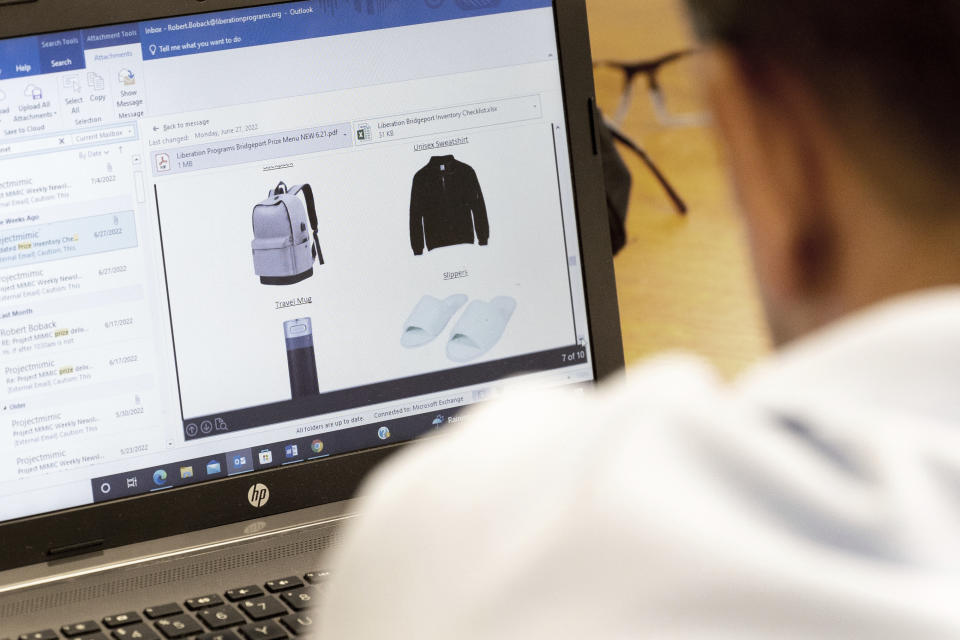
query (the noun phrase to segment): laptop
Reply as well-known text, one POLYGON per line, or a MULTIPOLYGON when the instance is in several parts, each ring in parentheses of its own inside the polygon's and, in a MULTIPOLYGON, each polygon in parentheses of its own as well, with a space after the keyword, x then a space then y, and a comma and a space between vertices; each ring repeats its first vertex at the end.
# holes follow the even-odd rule
POLYGON ((622 368, 623 359, 597 134, 585 7, 581 0, 314 0, 274 3, 252 0, 0 0, 0 465, 0 640, 142 640, 180 638, 271 640, 308 635, 317 627, 309 612, 332 578, 325 563, 363 502, 354 496, 365 477, 387 457, 468 419, 468 408, 494 399, 509 385, 586 387, 622 368))

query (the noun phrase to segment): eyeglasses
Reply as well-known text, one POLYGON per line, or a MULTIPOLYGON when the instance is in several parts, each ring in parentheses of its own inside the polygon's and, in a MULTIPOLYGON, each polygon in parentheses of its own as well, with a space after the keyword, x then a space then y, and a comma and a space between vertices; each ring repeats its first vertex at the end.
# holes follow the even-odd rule
POLYGON ((696 54, 697 50, 681 50, 654 59, 630 62, 605 60, 594 63, 599 93, 611 94, 611 89, 619 91, 618 105, 607 110, 601 100, 601 112, 612 112, 613 116, 603 113, 603 117, 614 138, 636 154, 652 173, 666 193, 679 214, 687 214, 688 207, 667 178, 642 147, 624 131, 624 125, 633 108, 639 80, 646 79, 646 93, 651 103, 658 125, 662 127, 684 127, 703 126, 709 123, 709 117, 700 113, 674 113, 671 108, 672 101, 667 98, 667 91, 661 81, 661 73, 682 73, 679 63, 696 54))

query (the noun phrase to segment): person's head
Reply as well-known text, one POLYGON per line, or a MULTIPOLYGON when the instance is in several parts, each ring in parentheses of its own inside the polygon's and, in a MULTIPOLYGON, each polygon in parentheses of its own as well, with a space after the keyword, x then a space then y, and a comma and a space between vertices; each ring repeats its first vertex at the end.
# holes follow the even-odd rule
POLYGON ((777 342, 785 342, 848 313, 892 295, 930 286, 960 283, 960 0, 686 0, 694 25, 706 49, 705 66, 708 94, 744 213, 764 302, 777 342))

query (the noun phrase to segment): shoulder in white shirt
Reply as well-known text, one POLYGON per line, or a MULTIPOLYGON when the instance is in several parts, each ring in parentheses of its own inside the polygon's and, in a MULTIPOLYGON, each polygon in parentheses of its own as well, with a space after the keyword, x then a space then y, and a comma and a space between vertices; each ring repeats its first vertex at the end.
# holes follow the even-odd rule
POLYGON ((368 485, 362 508, 334 565, 335 580, 319 614, 323 638, 375 639, 574 638, 819 638, 958 638, 960 631, 960 288, 915 295, 874 308, 789 348, 732 385, 721 383, 701 361, 671 356, 630 371, 628 379, 586 394, 520 392, 479 412, 466 425, 418 446, 388 464, 368 485))

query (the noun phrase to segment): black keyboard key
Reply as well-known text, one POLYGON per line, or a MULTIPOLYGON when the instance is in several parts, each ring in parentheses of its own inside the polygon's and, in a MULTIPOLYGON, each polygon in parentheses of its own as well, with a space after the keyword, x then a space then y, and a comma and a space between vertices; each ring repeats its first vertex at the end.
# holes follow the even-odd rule
POLYGON ((302 611, 311 607, 315 604, 314 600, 316 591, 312 588, 306 587, 285 592, 279 597, 292 609, 297 612, 302 611))
POLYGON ((241 640, 233 631, 218 631, 199 636, 194 640, 241 640))
POLYGON ((265 585, 266 589, 272 593, 298 588, 303 586, 303 581, 296 576, 289 576, 289 577, 268 581, 265 585))
POLYGON ((264 595, 264 591, 258 586, 254 585, 228 590, 225 595, 232 602, 237 602, 246 599, 258 597, 264 595))
POLYGON ((156 628, 167 638, 171 640, 182 638, 203 633, 204 629, 190 616, 182 614, 159 619, 155 623, 156 628))
POLYGON ((331 573, 325 570, 317 571, 310 572, 304 575, 304 579, 308 584, 313 585, 320 584, 329 580, 331 573))
POLYGON ((80 622, 61 626, 61 633, 66 637, 71 638, 100 631, 100 627, 96 622, 91 620, 91 621, 80 622))
POLYGON ((182 607, 175 603, 166 604, 150 607, 144 610, 146 617, 152 620, 183 613, 182 607))
POLYGON ((185 604, 188 609, 192 611, 197 611, 201 609, 218 606, 223 604, 223 599, 218 595, 213 594, 205 596, 199 597, 186 600, 185 604))
POLYGON ((296 636, 300 636, 309 634, 314 630, 315 624, 313 618, 304 613, 298 613, 285 616, 280 618, 280 622, 296 636))
POLYGON ((256 621, 265 620, 274 617, 287 614, 287 610, 275 597, 269 596, 264 596, 243 601, 239 606, 251 619, 256 621))
POLYGON ((72 640, 109 640, 102 632, 98 631, 89 634, 85 634, 81 636, 74 636, 72 640))
POLYGON ((102 621, 107 628, 111 629, 137 623, 142 622, 140 615, 132 611, 126 613, 109 616, 106 616, 102 621))
POLYGON ((275 622, 271 621, 259 622, 247 625, 239 629, 240 633, 248 640, 288 640, 289 637, 282 627, 275 622))
POLYGON ((45 629, 47 630, 38 631, 25 634, 21 634, 18 638, 18 640, 59 640, 57 633, 51 629, 45 629))
POLYGON ((115 640, 160 640, 159 635, 152 629, 145 624, 139 623, 113 630, 112 634, 115 640))
POLYGON ((218 630, 238 625, 244 624, 247 620, 237 611, 235 607, 228 605, 203 610, 196 615, 206 626, 212 630, 218 630))

